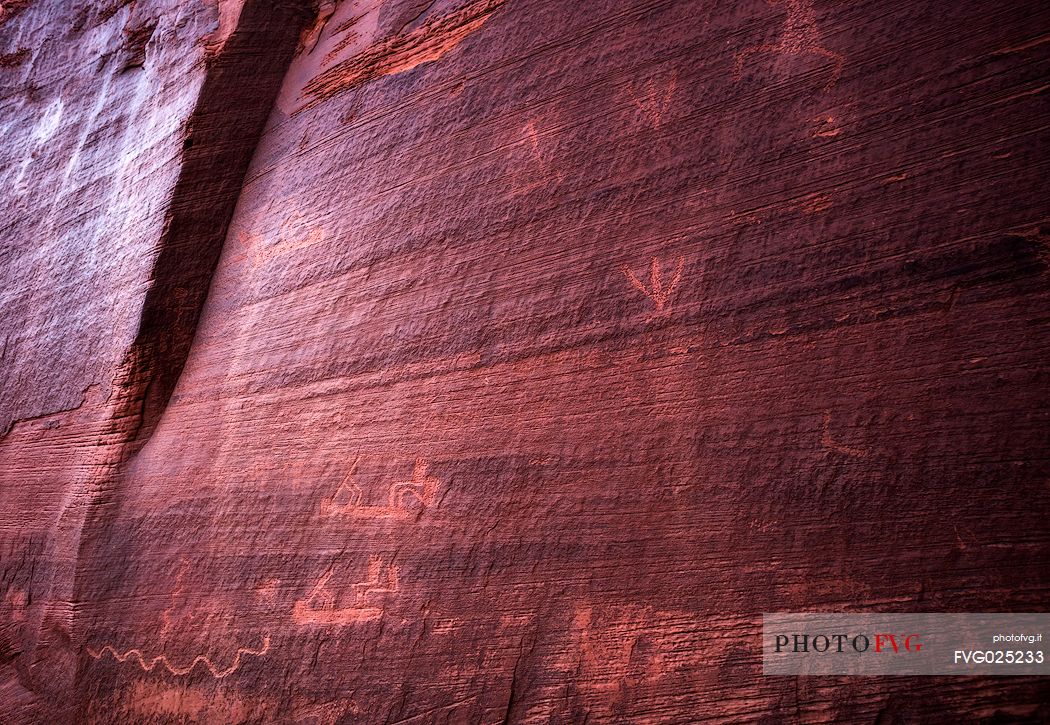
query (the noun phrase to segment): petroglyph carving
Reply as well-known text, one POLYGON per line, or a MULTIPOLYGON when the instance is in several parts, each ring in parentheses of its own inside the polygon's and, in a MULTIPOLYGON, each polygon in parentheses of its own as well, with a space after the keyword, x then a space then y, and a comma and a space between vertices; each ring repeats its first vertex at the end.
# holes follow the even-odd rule
POLYGON ((831 415, 830 411, 823 412, 822 437, 821 443, 825 448, 836 451, 851 457, 863 458, 868 456, 868 451, 860 448, 852 447, 835 442, 830 432, 830 427, 831 415))
POLYGON ((184 557, 180 562, 180 566, 176 575, 175 584, 168 607, 163 611, 161 616, 162 624, 160 635, 163 639, 172 629, 177 600, 183 591, 183 582, 186 572, 189 567, 189 563, 184 557))
POLYGON ((659 672, 659 662, 655 661, 653 653, 643 646, 644 629, 637 624, 652 616, 652 612, 600 612, 591 607, 577 608, 574 623, 578 646, 576 666, 586 672, 587 687, 596 691, 621 691, 625 688, 633 686, 659 672))
POLYGON ((263 634, 261 647, 257 649, 239 647, 236 651, 232 662, 228 668, 218 669, 208 656, 202 654, 195 657, 188 666, 179 666, 173 664, 164 653, 147 661, 141 650, 137 649, 130 649, 123 653, 118 652, 114 647, 108 644, 97 650, 86 648, 87 653, 96 660, 101 658, 104 653, 109 652, 115 660, 121 663, 133 658, 145 672, 151 672, 158 663, 174 675, 187 675, 199 664, 203 664, 215 679, 222 679, 231 674, 239 668, 244 655, 250 655, 260 657, 268 652, 270 644, 269 634, 263 634))
POLYGON ((546 185, 552 181, 559 182, 564 181, 564 174, 556 168, 554 164, 546 158, 535 121, 530 121, 523 127, 524 145, 527 155, 523 166, 527 167, 515 178, 513 186, 516 192, 526 192, 546 185), (526 182, 521 181, 523 177, 532 179, 526 182))
POLYGON ((653 257, 651 261, 649 286, 647 287, 634 273, 629 267, 625 266, 621 268, 631 285, 653 302, 658 312, 662 312, 666 308, 670 297, 679 283, 684 266, 684 257, 679 257, 673 274, 668 282, 664 282, 660 264, 657 258, 653 257))
POLYGON ((422 506, 429 506, 434 500, 440 483, 438 479, 427 475, 428 469, 428 463, 423 459, 417 459, 414 466, 411 480, 395 482, 391 487, 389 497, 389 506, 393 509, 404 509, 405 496, 414 497, 422 506))
POLYGON ((304 215, 298 211, 293 211, 285 217, 279 228, 276 241, 268 245, 262 243, 259 237, 241 229, 228 235, 234 241, 236 251, 231 258, 231 262, 236 263, 247 260, 254 269, 289 253, 315 245, 324 239, 324 230, 316 226, 308 224, 304 215))
POLYGON ((824 47, 821 43, 821 35, 816 25, 811 0, 769 0, 770 4, 785 3, 787 14, 779 42, 771 44, 762 44, 749 47, 736 54, 734 76, 739 79, 745 61, 753 55, 767 53, 794 55, 816 55, 829 59, 833 65, 832 73, 823 90, 828 90, 837 82, 844 64, 843 56, 824 47))
POLYGON ((28 602, 28 598, 26 592, 22 590, 11 590, 6 596, 6 600, 7 604, 10 608, 10 616, 13 621, 18 622, 24 621, 26 617, 26 611, 28 602))
POLYGON ((396 481, 390 486, 387 505, 363 505, 363 489, 356 483, 355 479, 360 457, 355 460, 346 476, 334 494, 330 497, 322 500, 320 509, 322 516, 396 517, 410 515, 414 509, 410 503, 413 499, 425 509, 434 503, 440 486, 440 480, 428 474, 428 462, 421 458, 416 460, 410 480, 396 481))
POLYGON ((354 461, 349 471, 335 493, 329 498, 322 500, 321 505, 321 514, 325 516, 349 514, 360 508, 363 493, 360 487, 355 483, 355 476, 360 459, 359 455, 354 461))
POLYGON ((671 100, 675 92, 677 83, 677 73, 673 73, 669 80, 661 83, 654 79, 648 80, 638 89, 633 81, 628 85, 628 93, 632 101, 649 125, 656 129, 661 126, 662 118, 671 105, 671 100))
POLYGON ((828 138, 832 138, 841 134, 841 130, 834 116, 825 114, 814 119, 816 123, 816 127, 813 133, 813 137, 828 138))
POLYGON ((368 575, 366 579, 351 586, 357 600, 362 603, 368 595, 375 593, 389 593, 398 591, 398 569, 391 565, 384 564, 381 557, 374 556, 370 558, 368 569, 368 575))
POLYGON ((375 620, 382 616, 383 610, 375 605, 377 599, 386 594, 397 592, 399 588, 398 567, 384 563, 381 557, 370 557, 366 579, 350 586, 353 596, 352 606, 337 608, 336 604, 337 596, 326 586, 333 575, 331 569, 321 577, 305 598, 296 602, 293 609, 293 620, 298 624, 307 624, 333 626, 346 625, 375 620))

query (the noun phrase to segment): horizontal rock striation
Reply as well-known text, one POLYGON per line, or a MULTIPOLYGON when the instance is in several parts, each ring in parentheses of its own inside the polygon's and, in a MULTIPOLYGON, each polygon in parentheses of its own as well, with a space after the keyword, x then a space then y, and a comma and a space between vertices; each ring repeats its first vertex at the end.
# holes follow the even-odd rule
POLYGON ((6 6, 0 31, 0 172, 9 191, 0 201, 0 720, 7 722, 493 723, 498 722, 1041 722, 1050 718, 1046 678, 766 678, 761 675, 761 613, 781 611, 1041 611, 1050 592, 1047 238, 1048 10, 1037 3, 767 2, 472 0, 114 2, 79 6, 39 0, 6 6))

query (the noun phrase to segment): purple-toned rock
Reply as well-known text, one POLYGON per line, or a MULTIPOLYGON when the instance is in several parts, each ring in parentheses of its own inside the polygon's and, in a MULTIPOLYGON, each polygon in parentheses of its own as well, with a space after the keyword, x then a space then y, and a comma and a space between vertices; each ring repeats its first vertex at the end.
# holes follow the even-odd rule
POLYGON ((1040 678, 763 678, 760 615, 780 611, 1038 611, 1047 605, 1050 532, 1046 177, 1050 9, 1035 3, 644 2, 521 0, 130 1, 79 6, 42 0, 5 4, 0 29, 0 300, 0 721, 11 722, 213 723, 778 722, 1046 721, 1050 687, 1040 678))

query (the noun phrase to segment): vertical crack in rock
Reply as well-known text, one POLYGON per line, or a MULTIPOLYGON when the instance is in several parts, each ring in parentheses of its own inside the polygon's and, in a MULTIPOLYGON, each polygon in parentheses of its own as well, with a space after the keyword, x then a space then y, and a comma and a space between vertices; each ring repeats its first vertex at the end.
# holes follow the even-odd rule
POLYGON ((247 0, 243 5, 234 30, 218 50, 208 49, 206 74, 186 130, 178 178, 170 193, 165 220, 134 340, 115 373, 110 394, 105 404, 104 421, 89 455, 76 472, 76 481, 68 490, 51 540, 53 569, 33 625, 29 688, 49 695, 72 715, 74 703, 68 701, 75 679, 82 635, 74 627, 80 601, 83 547, 119 533, 109 529, 118 504, 121 468, 148 441, 170 398, 189 353, 195 331, 247 167, 312 8, 308 0, 247 0))
POLYGON ((251 0, 242 9, 237 28, 210 64, 196 109, 188 124, 182 168, 174 189, 150 288, 146 294, 138 335, 133 346, 144 352, 143 366, 148 370, 148 389, 143 389, 142 427, 137 438, 139 446, 148 439, 174 388, 188 353, 247 167, 308 15, 306 2, 275 3, 271 0, 251 0))

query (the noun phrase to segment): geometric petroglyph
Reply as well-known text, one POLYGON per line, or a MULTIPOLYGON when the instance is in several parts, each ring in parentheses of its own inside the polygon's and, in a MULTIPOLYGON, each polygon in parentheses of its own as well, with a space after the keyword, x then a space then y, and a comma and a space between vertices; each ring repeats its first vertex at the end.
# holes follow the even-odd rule
POLYGON ((254 269, 270 262, 291 252, 310 247, 322 241, 326 232, 321 228, 311 224, 301 212, 295 210, 286 215, 278 230, 276 241, 268 245, 261 244, 256 236, 243 230, 231 231, 229 237, 237 250, 230 259, 231 264, 243 261, 248 261, 254 269))
POLYGON ((440 485, 440 481, 436 478, 427 475, 428 462, 418 457, 415 462, 411 480, 395 482, 391 487, 389 495, 389 506, 403 511, 406 497, 415 497, 421 505, 426 506, 432 503, 440 485))
POLYGON ((413 498, 424 509, 433 503, 441 483, 439 479, 428 475, 428 462, 423 458, 416 459, 411 479, 394 482, 390 487, 385 505, 366 505, 362 503, 364 494, 361 488, 354 479, 360 459, 358 455, 343 481, 331 497, 321 500, 320 512, 323 516, 376 517, 405 517, 414 513, 415 507, 410 505, 413 498))
POLYGON ((852 447, 838 443, 833 438, 830 431, 831 411, 824 411, 823 415, 822 432, 821 442, 824 448, 836 451, 845 455, 858 458, 864 458, 868 456, 868 451, 864 449, 852 447))
POLYGON ((660 264, 657 258, 653 256, 650 267, 650 281, 648 287, 639 279, 629 267, 625 266, 621 268, 631 285, 652 301, 655 305, 658 312, 662 312, 666 307, 668 300, 678 284, 684 267, 684 258, 679 256, 675 270, 669 282, 664 283, 660 264))
POLYGON ((787 14, 782 32, 777 43, 751 46, 737 53, 735 59, 734 77, 739 80, 744 63, 750 56, 765 53, 781 54, 798 56, 805 55, 816 55, 829 59, 833 64, 832 74, 823 89, 829 90, 838 79, 842 71, 844 63, 843 56, 824 47, 821 43, 821 36, 815 21, 811 0, 767 0, 772 4, 785 3, 787 14))
POLYGON ((628 671, 631 655, 637 645, 639 632, 627 627, 613 637, 602 637, 600 631, 596 631, 593 622, 595 612, 592 607, 578 607, 575 612, 573 629, 579 640, 578 649, 581 669, 587 670, 588 680, 595 689, 610 689, 616 687, 618 678, 628 671))
POLYGON ((813 119, 815 123, 812 136, 822 138, 832 138, 841 134, 841 130, 834 116, 827 114, 823 114, 813 119))
POLYGON ((180 566, 176 576, 174 587, 168 607, 162 612, 161 616, 162 624, 159 637, 163 638, 170 633, 174 625, 175 616, 178 599, 183 592, 185 576, 189 568, 189 563, 184 557, 180 562, 180 566))
POLYGON ((86 651, 93 659, 99 659, 108 651, 116 661, 123 663, 130 658, 136 659, 144 672, 151 672, 159 662, 171 673, 175 675, 184 675, 190 673, 199 662, 204 665, 215 679, 223 679, 240 667, 242 655, 262 656, 268 651, 270 643, 269 635, 263 634, 261 648, 255 649, 241 647, 236 650, 233 660, 229 667, 219 670, 206 655, 198 655, 187 665, 181 667, 173 664, 166 655, 162 654, 147 661, 140 649, 130 649, 123 653, 119 653, 115 648, 108 644, 97 650, 87 647, 86 651))
POLYGON ((547 186, 553 182, 558 183, 564 181, 564 173, 551 161, 547 159, 540 138, 535 121, 529 121, 521 130, 525 143, 516 145, 524 148, 524 158, 512 180, 512 189, 514 193, 525 193, 535 189, 547 186))
POLYGON ((654 79, 648 80, 637 89, 635 82, 631 81, 626 88, 634 105, 652 128, 657 129, 661 126, 663 116, 670 107, 671 100, 675 92, 677 83, 677 73, 673 73, 669 79, 661 83, 654 79))
POLYGON ((19 622, 24 621, 26 617, 26 611, 28 604, 28 597, 24 590, 15 589, 8 592, 5 598, 7 604, 10 608, 10 617, 12 621, 19 622))
POLYGON ((376 605, 383 595, 399 591, 399 568, 384 562, 381 557, 374 556, 370 558, 366 579, 350 586, 352 594, 352 605, 336 608, 336 595, 326 587, 332 576, 332 570, 327 571, 304 598, 295 603, 292 617, 294 622, 301 625, 317 625, 332 626, 347 625, 375 620, 382 616, 383 609, 376 605))

